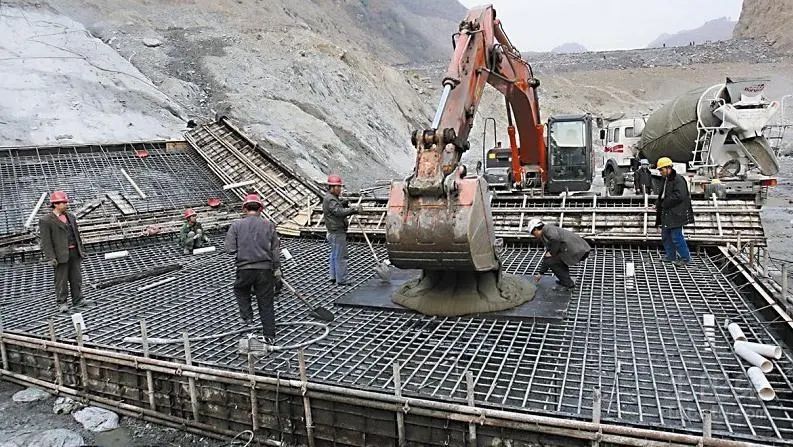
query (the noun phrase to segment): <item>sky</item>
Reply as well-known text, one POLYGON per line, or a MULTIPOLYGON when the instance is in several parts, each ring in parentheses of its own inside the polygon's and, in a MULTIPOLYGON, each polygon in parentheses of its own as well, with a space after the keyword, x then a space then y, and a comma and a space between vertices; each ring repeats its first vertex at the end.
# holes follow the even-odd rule
MULTIPOLYGON (((741 10, 742 0, 491 0, 510 40, 522 51, 547 51, 565 42, 577 42, 592 50, 643 48, 662 33, 673 34, 678 31, 697 28, 709 20, 726 16, 737 21, 741 10)), ((458 0, 467 7, 480 5, 487 2, 480 0, 458 0)))

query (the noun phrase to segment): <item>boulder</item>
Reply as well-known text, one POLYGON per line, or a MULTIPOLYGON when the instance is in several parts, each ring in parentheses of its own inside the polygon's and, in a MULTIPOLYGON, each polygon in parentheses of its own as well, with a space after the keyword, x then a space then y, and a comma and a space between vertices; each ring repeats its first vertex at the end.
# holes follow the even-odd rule
POLYGON ((79 447, 85 445, 85 442, 81 435, 73 431, 66 429, 53 429, 37 433, 20 435, 4 442, 0 443, 0 447, 79 447))
POLYGON ((36 388, 28 388, 18 392, 13 395, 12 400, 15 402, 32 402, 42 400, 50 397, 50 394, 40 389, 36 388))
POLYGON ((53 406, 53 412, 56 414, 70 414, 77 410, 81 407, 80 403, 70 398, 66 397, 58 397, 53 406))
POLYGON ((86 429, 93 432, 100 432, 112 430, 118 428, 119 424, 119 416, 114 412, 97 407, 87 407, 73 413, 73 417, 86 429))
POLYGON ((162 41, 158 39, 154 38, 144 38, 142 42, 145 46, 153 48, 162 45, 162 41))

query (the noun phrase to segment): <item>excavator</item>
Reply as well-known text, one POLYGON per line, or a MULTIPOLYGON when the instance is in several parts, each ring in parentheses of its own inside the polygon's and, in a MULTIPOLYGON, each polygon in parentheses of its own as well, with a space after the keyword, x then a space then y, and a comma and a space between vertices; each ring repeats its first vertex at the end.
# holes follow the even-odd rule
POLYGON ((386 219, 386 244, 391 264, 403 269, 421 269, 423 273, 456 271, 461 276, 473 276, 482 281, 501 283, 502 277, 489 200, 488 185, 482 176, 468 176, 460 157, 470 148, 468 138, 486 83, 504 95, 508 122, 507 131, 511 153, 511 170, 515 178, 535 177, 542 183, 547 179, 548 164, 537 95, 539 80, 535 78, 531 68, 507 37, 493 7, 487 4, 470 10, 452 39, 454 48, 453 56, 442 81, 442 94, 430 128, 413 132, 411 142, 417 151, 414 170, 405 180, 393 182, 390 189, 386 219))

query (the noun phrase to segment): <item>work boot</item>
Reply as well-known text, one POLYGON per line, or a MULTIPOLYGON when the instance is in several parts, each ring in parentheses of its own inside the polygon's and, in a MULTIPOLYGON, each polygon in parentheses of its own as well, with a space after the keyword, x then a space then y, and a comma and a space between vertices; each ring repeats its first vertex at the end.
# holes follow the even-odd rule
POLYGON ((674 262, 674 266, 680 268, 685 267, 692 261, 681 260, 683 259, 679 259, 675 261, 674 262))
POLYGON ((333 284, 337 283, 336 282, 335 278, 329 278, 329 283, 333 284))
POLYGON ((69 310, 69 305, 66 303, 59 303, 58 308, 60 313, 67 313, 69 310))
POLYGON ((249 326, 253 325, 253 319, 251 318, 245 319, 247 318, 241 318, 241 320, 245 326, 249 326))
POLYGON ((192 254, 192 250, 188 248, 186 248, 183 250, 183 254, 186 255, 190 255, 192 254))
POLYGON ((75 307, 89 306, 94 304, 94 302, 95 301, 83 298, 75 302, 73 302, 72 306, 75 307))

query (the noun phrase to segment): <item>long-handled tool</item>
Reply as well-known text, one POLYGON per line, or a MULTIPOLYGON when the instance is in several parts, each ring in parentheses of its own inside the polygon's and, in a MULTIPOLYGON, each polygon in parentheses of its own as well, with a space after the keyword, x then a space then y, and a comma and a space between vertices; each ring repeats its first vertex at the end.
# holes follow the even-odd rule
MULTIPOLYGON (((374 268, 375 272, 380 279, 385 282, 390 282, 391 276, 391 270, 386 260, 380 261, 380 260, 359 218, 358 214, 355 214, 355 218, 360 230, 364 237, 366 242, 370 249, 377 265, 374 268)), ((360 207, 364 195, 360 195, 356 206, 360 207)))
POLYGON ((327 309, 321 306, 313 307, 309 301, 298 292, 282 277, 281 280, 283 286, 287 288, 292 294, 306 305, 309 309, 309 314, 313 317, 325 321, 332 322, 335 318, 334 314, 327 309))

